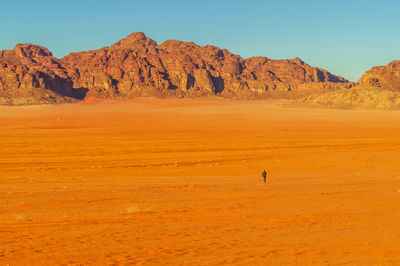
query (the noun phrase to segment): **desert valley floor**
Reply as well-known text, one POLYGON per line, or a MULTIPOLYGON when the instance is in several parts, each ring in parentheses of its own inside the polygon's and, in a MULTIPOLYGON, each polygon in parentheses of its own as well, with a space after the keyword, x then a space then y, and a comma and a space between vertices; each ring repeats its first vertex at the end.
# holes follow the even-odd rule
POLYGON ((0 265, 87 264, 193 264, 197 265, 236 264, 400 264, 400 112, 293 108, 283 106, 287 102, 271 101, 230 101, 218 99, 137 99, 122 103, 113 102, 13 107, 0 107, 0 265), (268 173, 266 185, 262 181, 261 172, 265 168, 268 173))

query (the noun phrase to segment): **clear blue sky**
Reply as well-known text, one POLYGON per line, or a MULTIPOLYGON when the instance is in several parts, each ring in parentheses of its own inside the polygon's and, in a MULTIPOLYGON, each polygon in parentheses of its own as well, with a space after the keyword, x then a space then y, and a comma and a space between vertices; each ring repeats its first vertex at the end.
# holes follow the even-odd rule
POLYGON ((210 44, 226 49, 245 58, 258 55, 275 59, 299 57, 311 65, 320 67, 354 81, 358 80, 364 71, 375 65, 384 65, 395 59, 400 59, 400 1, 392 0, 274 0, 246 0, 157 1, 115 0, 111 1, 99 0, 41 0, 0 0, 0 50, 13 48, 16 43, 33 43, 43 45, 52 51, 58 58, 74 51, 90 50, 108 46, 132 32, 142 31, 158 43, 168 39, 176 39, 184 41, 193 41, 201 45, 210 44))

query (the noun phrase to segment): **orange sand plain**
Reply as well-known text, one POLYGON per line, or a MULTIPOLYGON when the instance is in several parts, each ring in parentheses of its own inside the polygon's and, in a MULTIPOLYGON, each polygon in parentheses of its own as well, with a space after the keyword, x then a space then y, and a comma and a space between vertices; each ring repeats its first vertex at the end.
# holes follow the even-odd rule
POLYGON ((45 106, 0 107, 0 264, 20 265, 75 264, 197 264, 205 265, 228 264, 400 264, 400 112, 303 109, 282 107, 281 102, 261 101, 229 101, 212 99, 138 99, 130 102, 120 103, 111 102, 45 106), (262 184, 261 171, 265 168, 268 173, 268 184, 262 184))

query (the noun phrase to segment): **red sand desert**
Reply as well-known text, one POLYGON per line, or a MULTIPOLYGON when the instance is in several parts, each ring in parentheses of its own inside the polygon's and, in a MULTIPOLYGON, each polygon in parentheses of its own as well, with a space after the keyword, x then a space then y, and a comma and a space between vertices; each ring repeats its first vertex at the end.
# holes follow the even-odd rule
POLYGON ((137 99, 122 103, 115 102, 11 107, 0 106, 0 265, 87 264, 185 264, 189 265, 246 264, 400 264, 400 112, 293 108, 285 107, 286 102, 262 101, 233 101, 213 99, 137 99), (261 173, 265 168, 268 174, 266 185, 262 181, 261 173))

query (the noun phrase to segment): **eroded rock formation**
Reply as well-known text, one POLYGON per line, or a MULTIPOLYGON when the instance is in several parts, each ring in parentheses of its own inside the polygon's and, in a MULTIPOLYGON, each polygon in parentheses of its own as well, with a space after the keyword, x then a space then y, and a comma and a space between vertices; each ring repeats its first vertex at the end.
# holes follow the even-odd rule
POLYGON ((362 86, 369 87, 373 86, 374 87, 379 87, 392 90, 400 93, 400 61, 393 61, 385 66, 376 66, 364 73, 360 80, 360 85, 362 86))
POLYGON ((310 95, 297 99, 293 104, 297 106, 323 107, 340 108, 376 109, 395 110, 400 110, 400 61, 393 61, 387 65, 374 67, 363 74, 358 84, 350 89, 340 89, 324 93, 318 93, 310 95))
POLYGON ((86 89, 75 89, 72 81, 67 71, 60 60, 54 57, 50 51, 43 47, 37 45, 27 44, 17 44, 13 50, 8 50, 0 51, 0 104, 28 104, 43 103, 72 102, 75 100, 82 99, 86 93, 86 89))
POLYGON ((111 46, 92 51, 72 53, 61 59, 55 58, 50 51, 43 47, 29 44, 18 45, 12 50, 0 51, 0 98, 3 103, 43 103, 76 101, 85 97, 110 98, 131 98, 137 96, 176 97, 219 96, 229 98, 256 98, 279 97, 290 98, 322 91, 328 91, 343 87, 351 87, 353 84, 322 69, 309 66, 298 58, 289 60, 272 60, 265 57, 254 57, 246 59, 214 46, 199 46, 192 42, 184 42, 173 40, 166 41, 160 45, 142 33, 133 33, 111 46))
POLYGON ((297 99, 293 102, 293 106, 332 108, 357 109, 367 109, 390 110, 400 110, 400 94, 391 90, 374 87, 365 87, 357 86, 350 89, 341 89, 324 93, 319 93, 307 96, 297 99))

